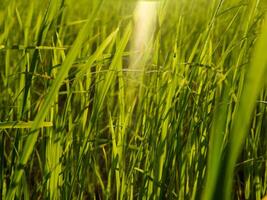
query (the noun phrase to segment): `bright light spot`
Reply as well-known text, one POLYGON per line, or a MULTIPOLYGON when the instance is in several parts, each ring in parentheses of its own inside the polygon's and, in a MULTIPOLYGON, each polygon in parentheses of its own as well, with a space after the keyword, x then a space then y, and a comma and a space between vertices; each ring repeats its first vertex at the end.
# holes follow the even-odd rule
POLYGON ((134 33, 131 48, 132 55, 130 57, 130 61, 128 71, 129 69, 128 78, 128 82, 127 91, 128 101, 132 101, 136 95, 137 89, 142 81, 143 77, 142 78, 143 73, 142 72, 144 69, 151 54, 152 47, 153 37, 155 30, 157 19, 157 14, 158 4, 159 4, 157 0, 153 1, 148 1, 142 0, 138 2, 136 8, 134 12, 134 33))
POLYGON ((135 27, 134 36, 134 40, 133 49, 139 51, 143 51, 148 47, 148 43, 152 38, 154 30, 155 30, 156 20, 158 1, 138 1, 136 9, 134 15, 135 27))
MULTIPOLYGON (((133 52, 130 59, 130 63, 129 70, 132 71, 138 71, 143 70, 143 67, 146 63, 147 56, 144 55, 149 55, 151 52, 151 44, 156 25, 157 13, 158 1, 138 1, 134 14, 134 32, 133 39, 131 47, 131 52, 133 52)), ((132 76, 130 76, 130 78, 135 79, 137 79, 136 76, 141 76, 136 73, 131 72, 132 76)), ((135 80, 135 81, 139 81, 139 80, 135 80)))

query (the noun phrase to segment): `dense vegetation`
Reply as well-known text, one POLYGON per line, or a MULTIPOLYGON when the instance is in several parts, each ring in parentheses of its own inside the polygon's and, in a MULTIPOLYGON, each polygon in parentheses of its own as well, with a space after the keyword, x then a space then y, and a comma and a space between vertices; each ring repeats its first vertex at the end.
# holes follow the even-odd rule
POLYGON ((267 192, 267 90, 266 86, 267 64, 267 25, 265 15, 267 2, 263 0, 165 0, 157 2, 154 29, 141 49, 133 48, 135 31, 140 21, 133 16, 137 1, 111 0, 48 0, 38 1, 16 0, 1 0, 0 9, 0 165, 0 199, 201 199, 205 200, 236 199, 253 199, 260 200, 267 192))

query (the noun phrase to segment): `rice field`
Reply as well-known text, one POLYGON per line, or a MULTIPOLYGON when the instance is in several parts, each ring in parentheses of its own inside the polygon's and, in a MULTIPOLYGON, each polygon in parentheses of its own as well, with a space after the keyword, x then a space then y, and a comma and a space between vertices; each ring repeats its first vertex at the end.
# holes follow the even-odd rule
POLYGON ((195 200, 263 200, 267 194, 267 0, 128 0, 44 0, 40 1, 12 0, 1 0, 0 7, 0 190, 0 199, 96 199, 134 200, 138 199, 195 200))

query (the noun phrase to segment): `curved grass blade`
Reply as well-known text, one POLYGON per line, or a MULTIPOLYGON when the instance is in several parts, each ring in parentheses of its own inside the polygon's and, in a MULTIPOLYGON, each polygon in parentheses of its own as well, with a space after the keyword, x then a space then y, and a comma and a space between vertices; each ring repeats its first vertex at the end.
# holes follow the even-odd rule
MULTIPOLYGON (((22 121, 13 121, 11 122, 0 122, 0 129, 17 129, 32 128, 33 124, 33 121, 24 122, 22 121)), ((53 123, 51 122, 44 122, 40 123, 40 128, 45 127, 52 127, 53 125, 53 123)))

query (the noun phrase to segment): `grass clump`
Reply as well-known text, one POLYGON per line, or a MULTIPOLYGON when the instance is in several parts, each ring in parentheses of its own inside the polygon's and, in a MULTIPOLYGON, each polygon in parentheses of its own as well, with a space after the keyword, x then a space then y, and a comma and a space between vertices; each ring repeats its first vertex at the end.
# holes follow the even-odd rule
POLYGON ((27 1, 4 0, 0 6, 0 108, 0 158, 0 191, 2 199, 201 199, 261 199, 267 192, 267 162, 266 158, 267 108, 267 94, 265 77, 267 73, 267 26, 265 14, 267 3, 263 0, 223 0, 141 1, 125 2, 121 0, 116 1, 82 0, 78 2, 73 0, 27 1), (142 3, 155 9, 149 17, 154 22, 146 27, 154 27, 150 31, 140 27, 140 19, 135 16, 142 3), (149 31, 149 36, 135 32, 138 30, 149 31), (146 40, 137 40, 143 35, 146 40))

